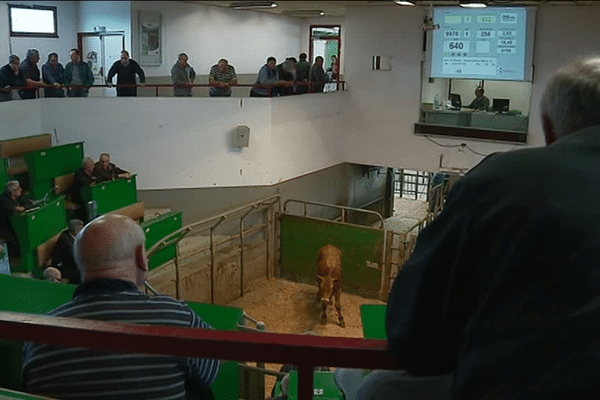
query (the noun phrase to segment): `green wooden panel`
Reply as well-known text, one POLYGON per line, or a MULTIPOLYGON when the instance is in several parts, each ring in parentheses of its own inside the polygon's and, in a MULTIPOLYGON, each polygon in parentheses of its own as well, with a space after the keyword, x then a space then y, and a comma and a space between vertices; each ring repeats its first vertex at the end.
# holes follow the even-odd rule
POLYGON ((364 338, 373 339, 382 339, 387 340, 386 323, 386 315, 387 305, 383 304, 362 304, 360 307, 364 338))
POLYGON ((36 277, 41 276, 37 263, 37 247, 67 227, 66 213, 65 206, 64 197, 59 197, 35 210, 15 216, 11 220, 12 225, 17 235, 21 249, 21 265, 13 269, 13 272, 33 272, 36 277))
MULTIPOLYGON (((169 212, 152 219, 145 221, 140 224, 144 230, 146 237, 146 250, 168 235, 182 228, 182 212, 169 212)), ((152 256, 149 262, 149 268, 151 270, 175 258, 177 251, 177 245, 173 244, 163 249, 152 256)))
MULTIPOLYGON (((56 308, 72 299, 76 286, 67 284, 49 282, 33 279, 16 277, 0 274, 0 310, 36 314, 43 314, 56 308)), ((22 384, 21 372, 22 362, 22 342, 16 342, 0 341, 0 387, 16 390, 21 390, 22 384)))
POLYGON ((128 206, 137 202, 136 176, 132 175, 129 179, 122 178, 82 188, 82 196, 87 208, 87 203, 92 200, 97 201, 97 213, 100 215, 128 206))
POLYGON ((327 244, 331 244, 341 249, 343 256, 343 285, 360 291, 376 294, 381 286, 381 271, 377 268, 370 267, 366 265, 380 266, 384 239, 383 231, 372 228, 344 224, 292 215, 283 214, 281 225, 281 268, 283 273, 299 277, 314 278, 316 274, 316 267, 318 250, 327 244))
POLYGON ((84 156, 83 142, 79 142, 56 146, 40 150, 25 153, 24 158, 28 167, 28 173, 31 186, 30 191, 32 197, 38 199, 43 197, 53 186, 52 178, 76 172, 81 165, 82 160, 84 156))
MULTIPOLYGON (((344 398, 343 394, 336 384, 333 371, 314 371, 314 378, 313 389, 314 391, 313 400, 343 400, 344 398)), ((298 400, 298 374, 297 370, 292 370, 290 373, 288 399, 291 400, 298 400)))
MULTIPOLYGON (((56 308, 72 299, 76 286, 18 277, 0 274, 0 310, 38 314, 43 314, 56 308)), ((0 342, 0 387, 21 391, 22 342, 0 342)), ((242 318, 243 310, 239 308, 189 302, 189 306, 200 315, 208 323, 216 329, 223 330, 237 330, 237 323, 242 318)), ((225 362, 213 387, 215 398, 229 399, 238 398, 239 374, 239 368, 236 362, 225 362)))
POLYGON ((5 190, 5 186, 6 182, 8 182, 9 178, 8 173, 8 159, 6 158, 0 158, 0 188, 2 192, 5 190))
MULTIPOLYGON (((241 321, 243 314, 243 309, 209 304, 188 302, 189 306, 208 323, 215 329, 221 330, 238 331, 237 323, 241 321)), ((218 377, 212 387, 215 399, 239 399, 239 367, 236 361, 227 361, 222 363, 218 377)))

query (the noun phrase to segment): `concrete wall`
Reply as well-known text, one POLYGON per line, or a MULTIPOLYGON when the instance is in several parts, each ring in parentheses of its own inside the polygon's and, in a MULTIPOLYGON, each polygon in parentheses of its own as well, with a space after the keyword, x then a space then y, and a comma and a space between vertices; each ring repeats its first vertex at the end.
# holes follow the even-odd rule
MULTIPOLYGON (((306 34, 303 30, 303 19, 274 15, 252 11, 229 10, 225 8, 182 2, 148 1, 144 2, 132 2, 133 41, 137 41, 139 10, 150 11, 157 11, 162 14, 163 28, 162 40, 165 44, 162 65, 143 67, 148 76, 170 76, 170 72, 177 59, 178 53, 185 52, 189 57, 189 62, 194 68, 197 74, 208 74, 211 66, 217 63, 220 58, 227 58, 239 74, 256 73, 265 64, 267 57, 274 56, 281 62, 285 57, 299 54, 301 47, 301 37, 306 34)), ((134 48, 140 45, 136 42, 134 48)))
POLYGON ((129 50, 133 59, 137 55, 132 51, 131 30, 131 1, 125 0, 123 1, 78 1, 79 8, 78 13, 78 17, 79 21, 78 30, 82 32, 94 32, 94 26, 105 26, 108 31, 124 31, 125 37, 125 48, 129 50))
MULTIPOLYGON (((384 196, 386 182, 384 169, 374 169, 364 166, 344 163, 312 173, 271 186, 231 187, 148 190, 142 190, 138 192, 139 199, 154 207, 183 211, 183 221, 184 225, 230 210, 241 205, 265 198, 272 195, 279 194, 284 199, 293 199, 343 205, 359 208, 384 196)), ((311 215, 332 216, 331 210, 319 210, 313 209, 311 215)), ((377 211, 385 213, 380 203, 377 211)))

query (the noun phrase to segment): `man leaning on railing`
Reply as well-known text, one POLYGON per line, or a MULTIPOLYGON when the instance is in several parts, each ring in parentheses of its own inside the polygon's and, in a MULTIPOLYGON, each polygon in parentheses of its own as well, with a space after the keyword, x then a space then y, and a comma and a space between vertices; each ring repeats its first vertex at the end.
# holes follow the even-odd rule
MULTIPOLYGON (((31 343, 25 343, 23 354, 23 379, 24 389, 29 392, 62 399, 83 398, 145 399, 154 398, 186 399, 193 389, 200 398, 213 398, 210 388, 217 376, 220 362, 213 359, 142 354, 118 354, 80 348, 61 348, 56 346, 31 343)), ((51 316, 134 323, 148 325, 161 325, 210 329, 209 325, 184 303, 166 296, 149 296, 137 289, 147 279, 148 263, 145 247, 145 237, 142 228, 127 216, 105 215, 92 221, 76 236, 74 248, 75 259, 82 275, 82 284, 76 289, 73 300, 50 312, 51 316)))
POLYGON ((8 64, 0 68, 0 101, 8 101, 13 99, 10 88, 17 87, 23 87, 27 85, 25 77, 23 73, 19 68, 20 60, 18 56, 13 54, 14 55, 9 56, 9 60, 8 64))

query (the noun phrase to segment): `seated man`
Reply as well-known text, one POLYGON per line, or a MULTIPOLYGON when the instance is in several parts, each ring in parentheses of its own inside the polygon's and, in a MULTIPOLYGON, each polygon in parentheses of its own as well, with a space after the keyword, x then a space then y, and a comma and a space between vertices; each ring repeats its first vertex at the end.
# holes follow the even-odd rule
POLYGON ((0 195, 0 239, 4 239, 7 243, 10 257, 19 257, 20 250, 16 234, 12 226, 11 219, 14 216, 33 206, 33 203, 29 199, 22 195, 22 189, 18 181, 13 181, 6 182, 6 191, 0 195))
POLYGON ((61 233, 54 248, 52 255, 52 264, 51 266, 59 270, 63 279, 67 282, 80 285, 81 281, 79 270, 76 265, 74 258, 73 248, 76 235, 80 232, 83 227, 83 222, 78 219, 72 219, 69 223, 69 227, 61 233))
POLYGON ((128 172, 119 168, 114 164, 110 162, 110 155, 107 153, 101 153, 99 160, 94 166, 93 171, 93 175, 101 182, 110 181, 119 178, 124 178, 128 179, 132 176, 128 172))
POLYGON ((484 111, 488 109, 490 103, 489 99, 485 96, 484 95, 484 90, 482 87, 478 87, 475 91, 476 98, 465 108, 469 108, 477 110, 482 110, 484 111))
MULTIPOLYGON (((75 259, 82 275, 82 283, 77 289, 72 300, 47 314, 53 316, 90 319, 104 321, 132 322, 141 324, 200 328, 211 329, 186 303, 167 296, 148 296, 138 289, 148 277, 148 266, 143 229, 129 217, 118 215, 104 215, 87 224, 75 239, 75 259)), ((176 356, 133 354, 118 354, 80 348, 61 348, 50 345, 25 343, 23 354, 23 377, 24 391, 60 399, 83 398, 145 399, 154 398, 186 399, 186 379, 206 390, 210 388, 217 376, 220 364, 219 360, 176 356)))
POLYGON ((93 158, 87 157, 82 160, 82 165, 76 172, 74 181, 71 190, 71 199, 73 203, 77 204, 78 208, 75 213, 80 220, 87 220, 86 209, 82 195, 81 189, 90 185, 98 182, 98 178, 92 174, 94 169, 94 163, 93 158))

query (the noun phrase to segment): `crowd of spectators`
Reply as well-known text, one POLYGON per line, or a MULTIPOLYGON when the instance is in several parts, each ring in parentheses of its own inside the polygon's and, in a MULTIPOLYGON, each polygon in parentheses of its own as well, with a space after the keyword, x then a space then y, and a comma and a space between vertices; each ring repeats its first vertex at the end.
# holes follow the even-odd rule
MULTIPOLYGON (((70 61, 63 67, 56 52, 49 53, 46 63, 39 70, 38 63, 41 58, 37 49, 29 49, 23 62, 17 55, 11 55, 7 64, 0 69, 0 102, 14 99, 11 91, 16 90, 21 99, 35 99, 39 89, 44 88, 44 97, 65 97, 65 88, 67 97, 87 97, 90 89, 94 84, 95 78, 90 65, 82 60, 79 49, 74 48, 70 50, 70 61)), ((262 97, 281 96, 314 92, 323 92, 326 83, 339 79, 339 65, 336 57, 332 55, 332 63, 328 70, 324 70, 323 57, 317 56, 313 65, 308 62, 306 53, 300 53, 298 62, 295 57, 288 57, 278 65, 276 58, 271 56, 258 72, 258 76, 250 93, 250 97, 262 97)), ((118 97, 137 96, 137 86, 145 86, 146 76, 139 63, 131 59, 128 51, 123 50, 119 59, 112 64, 106 76, 106 87, 113 88, 113 78, 117 76, 116 93, 118 97)), ((239 85, 235 68, 224 58, 210 68, 208 79, 210 97, 231 97, 231 86, 239 85)), ((188 62, 188 54, 180 53, 177 61, 171 69, 171 78, 175 97, 191 97, 196 73, 194 69, 188 62)))

